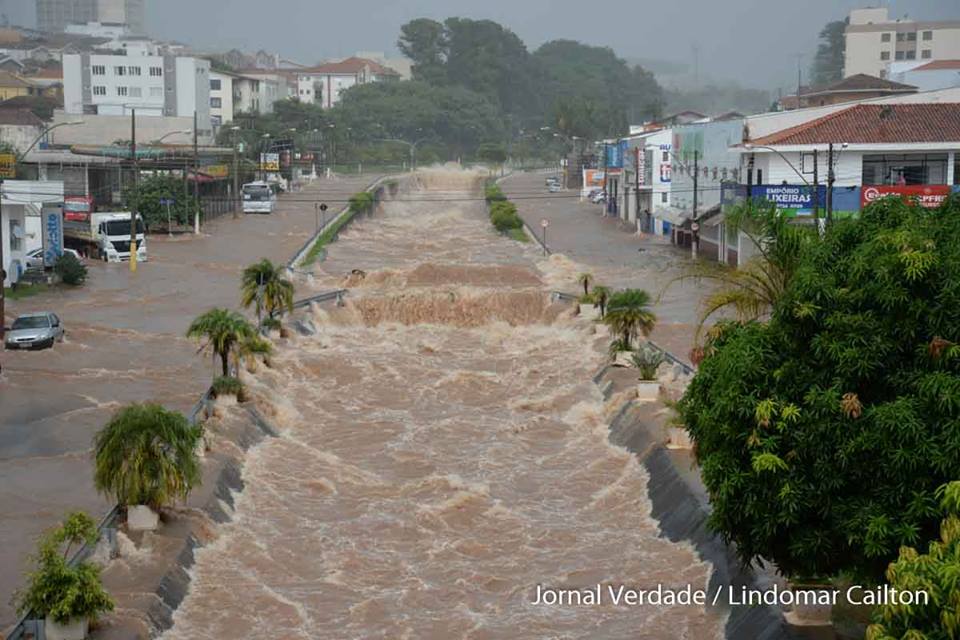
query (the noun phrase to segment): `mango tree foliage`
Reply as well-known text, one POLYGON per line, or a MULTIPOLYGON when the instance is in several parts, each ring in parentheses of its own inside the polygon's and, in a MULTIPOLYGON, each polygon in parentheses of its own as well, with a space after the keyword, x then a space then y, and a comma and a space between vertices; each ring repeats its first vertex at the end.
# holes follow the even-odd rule
POLYGON ((847 574, 879 580, 901 546, 914 546, 937 537, 940 518, 935 489, 956 477, 960 455, 960 204, 955 197, 937 211, 886 199, 864 211, 860 220, 837 221, 819 242, 810 243, 782 296, 775 302, 768 322, 722 322, 711 331, 699 370, 678 407, 694 441, 713 508, 710 525, 734 544, 743 561, 770 560, 787 576, 808 577, 847 574))

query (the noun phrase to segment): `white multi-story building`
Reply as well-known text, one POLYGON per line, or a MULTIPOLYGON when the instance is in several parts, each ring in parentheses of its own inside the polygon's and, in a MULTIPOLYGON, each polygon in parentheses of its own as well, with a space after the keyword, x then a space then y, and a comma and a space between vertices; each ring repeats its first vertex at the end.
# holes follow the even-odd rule
POLYGON ((204 59, 188 57, 137 55, 70 54, 63 57, 64 91, 64 108, 66 113, 81 115, 128 115, 133 108, 142 116, 192 117, 196 113, 200 123, 210 122, 210 62, 204 59))
POLYGON ((254 113, 259 114, 272 113, 274 103, 283 98, 280 81, 266 74, 254 76, 221 71, 210 71, 210 109, 211 123, 214 130, 233 121, 236 115, 242 113, 254 113))
POLYGON ((145 34, 145 0, 36 0, 37 27, 40 31, 53 32, 63 32, 70 24, 87 24, 93 22, 107 23, 117 25, 126 25, 130 32, 138 34, 145 34))
POLYGON ((899 62, 943 60, 960 60, 960 19, 948 21, 934 21, 890 20, 887 7, 858 9, 851 11, 845 34, 845 54, 844 77, 862 74, 887 78, 889 65, 899 62))
POLYGON ((356 85, 399 78, 399 74, 375 61, 363 58, 352 57, 339 62, 326 64, 310 68, 293 69, 288 71, 296 74, 297 97, 300 101, 318 103, 324 108, 331 108, 338 103, 343 92, 356 85))

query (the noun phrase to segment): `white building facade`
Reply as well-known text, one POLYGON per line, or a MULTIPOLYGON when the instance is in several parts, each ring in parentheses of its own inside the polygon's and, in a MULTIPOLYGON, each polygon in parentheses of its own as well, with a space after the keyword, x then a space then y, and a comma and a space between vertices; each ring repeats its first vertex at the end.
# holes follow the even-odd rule
POLYGON ((200 123, 210 122, 210 63, 206 60, 192 57, 79 54, 64 55, 64 109, 66 113, 78 115, 129 115, 134 108, 142 116, 193 117, 195 112, 200 123))
POLYGON ((933 21, 891 20, 887 7, 859 9, 851 11, 845 35, 845 53, 844 77, 863 74, 884 78, 888 76, 888 68, 893 63, 914 61, 923 62, 960 59, 960 19, 948 21, 933 21))

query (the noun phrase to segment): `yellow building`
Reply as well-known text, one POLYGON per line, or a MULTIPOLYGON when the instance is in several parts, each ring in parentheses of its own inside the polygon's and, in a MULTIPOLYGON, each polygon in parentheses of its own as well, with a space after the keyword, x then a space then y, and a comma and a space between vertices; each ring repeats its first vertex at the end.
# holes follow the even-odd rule
POLYGON ((10 72, 4 71, 0 71, 0 101, 22 96, 28 96, 43 95, 42 87, 39 87, 19 76, 10 72))

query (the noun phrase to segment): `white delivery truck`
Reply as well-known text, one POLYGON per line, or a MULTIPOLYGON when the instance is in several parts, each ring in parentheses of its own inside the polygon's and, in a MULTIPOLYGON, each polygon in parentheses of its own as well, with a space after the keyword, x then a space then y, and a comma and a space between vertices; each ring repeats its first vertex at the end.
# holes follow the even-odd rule
MULTIPOLYGON (((131 212, 98 212, 89 214, 81 219, 77 216, 64 221, 64 230, 65 244, 88 255, 109 262, 121 262, 130 260, 131 212)), ((142 220, 138 216, 136 232, 137 262, 147 262, 147 250, 142 220)))
POLYGON ((243 209, 244 213, 264 213, 269 214, 273 212, 276 200, 276 195, 271 186, 266 182, 254 182, 243 185, 242 189, 243 199, 243 209))

